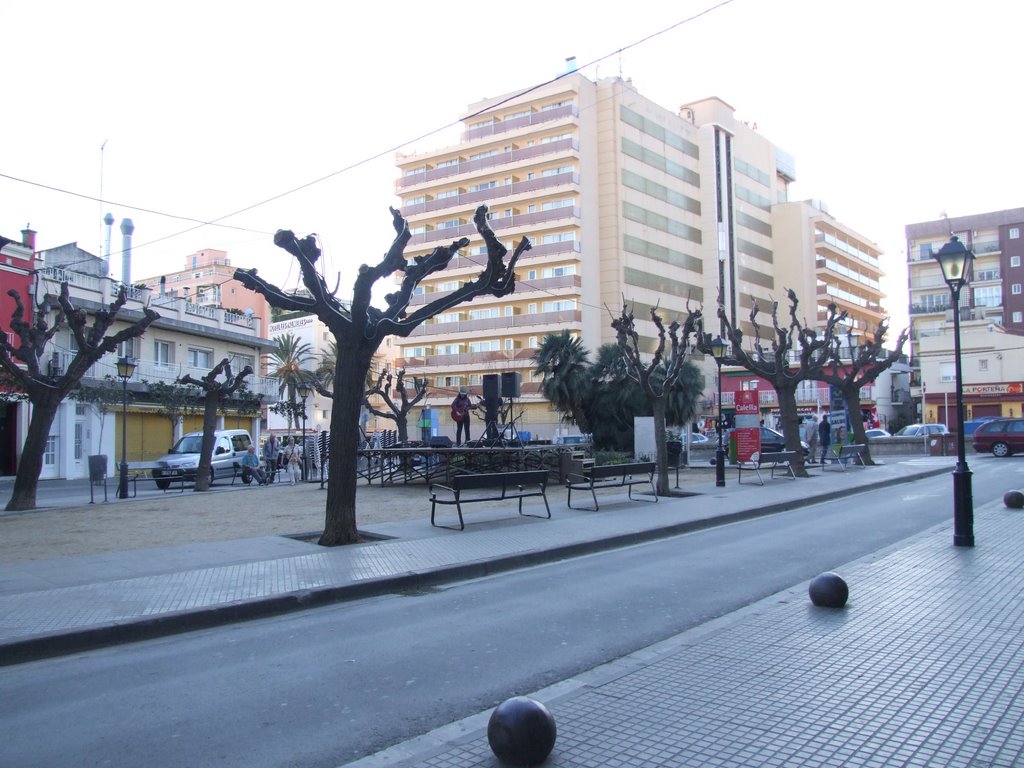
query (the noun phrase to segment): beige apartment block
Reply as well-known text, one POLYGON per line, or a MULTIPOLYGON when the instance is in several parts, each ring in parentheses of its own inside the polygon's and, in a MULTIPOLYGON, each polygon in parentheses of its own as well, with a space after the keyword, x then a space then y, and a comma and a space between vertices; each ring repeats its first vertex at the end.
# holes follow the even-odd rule
MULTIPOLYGON (((512 404, 518 430, 546 439, 566 429, 539 392, 540 381, 532 373, 534 353, 546 334, 569 329, 592 352, 615 339, 609 323, 625 302, 633 307, 645 345, 653 347, 655 332, 648 310, 655 305, 667 320, 685 316, 688 308, 704 308, 707 332, 718 335, 717 306, 720 300, 729 316, 749 335, 749 308, 782 298, 790 276, 799 275, 804 304, 815 308, 821 297, 815 266, 821 253, 822 275, 837 266, 825 286, 866 320, 878 316, 877 249, 818 210, 799 208, 785 218, 786 248, 779 247, 774 209, 788 200, 788 186, 795 178, 794 161, 751 126, 737 120, 732 107, 715 97, 668 109, 642 96, 629 80, 610 78, 594 81, 572 72, 537 89, 494 97, 469 106, 459 143, 427 152, 398 156, 396 190, 413 235, 405 255, 412 257, 467 235, 471 242, 446 269, 424 281, 414 302, 421 304, 477 276, 486 251, 471 221, 476 206, 488 204, 491 227, 510 250, 525 235, 534 246, 518 263, 516 292, 500 299, 483 296, 432 319, 400 342, 396 364, 431 381, 430 404, 443 410, 441 434, 455 434, 445 407, 462 385, 479 396, 485 374, 520 373, 522 393, 512 404), (855 242, 858 253, 849 253, 844 246, 855 242)), ((706 397, 715 387, 714 365, 697 357, 707 376, 706 397)))
MULTIPOLYGON (((822 201, 812 200, 777 204, 772 211, 773 234, 776 251, 781 256, 777 260, 779 299, 788 311, 784 290, 792 288, 800 301, 798 317, 810 327, 823 327, 828 305, 833 303, 848 314, 843 328, 854 337, 855 343, 862 337, 871 337, 882 319, 888 317, 882 306, 884 295, 880 289, 882 252, 878 246, 864 236, 833 218, 822 201), (814 260, 810 264, 805 255, 810 255, 814 260), (800 258, 791 258, 790 254, 798 254, 800 258)), ((893 341, 901 329, 894 329, 888 340, 893 341)))

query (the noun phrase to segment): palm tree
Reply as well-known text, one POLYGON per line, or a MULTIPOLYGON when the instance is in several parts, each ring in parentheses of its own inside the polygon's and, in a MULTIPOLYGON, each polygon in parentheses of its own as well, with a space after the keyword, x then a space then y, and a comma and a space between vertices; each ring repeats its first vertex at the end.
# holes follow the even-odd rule
POLYGON ((312 381, 315 377, 313 372, 303 366, 312 358, 312 348, 310 344, 303 342, 291 333, 275 338, 276 348, 270 354, 270 368, 269 375, 279 380, 279 398, 286 399, 289 405, 287 412, 289 429, 293 428, 297 411, 297 389, 301 383, 312 381))
POLYGON ((333 384, 333 379, 335 372, 338 355, 337 340, 331 340, 328 346, 328 350, 322 355, 321 360, 315 371, 316 380, 324 387, 330 389, 333 384))
POLYGON ((584 408, 589 399, 591 384, 589 353, 579 337, 572 336, 568 330, 563 330, 560 334, 546 334, 534 357, 534 370, 543 376, 541 391, 545 398, 552 403, 559 412, 562 421, 577 425, 585 434, 590 432, 590 423, 584 408))

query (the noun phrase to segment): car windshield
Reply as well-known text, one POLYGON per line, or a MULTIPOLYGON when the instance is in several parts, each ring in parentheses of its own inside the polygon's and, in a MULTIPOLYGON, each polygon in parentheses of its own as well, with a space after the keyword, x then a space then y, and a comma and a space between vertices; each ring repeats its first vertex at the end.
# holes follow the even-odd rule
POLYGON ((921 427, 920 425, 910 425, 903 428, 897 432, 897 436, 914 436, 920 433, 921 427))
POLYGON ((185 435, 169 452, 173 454, 195 454, 201 452, 202 442, 202 435, 185 435))

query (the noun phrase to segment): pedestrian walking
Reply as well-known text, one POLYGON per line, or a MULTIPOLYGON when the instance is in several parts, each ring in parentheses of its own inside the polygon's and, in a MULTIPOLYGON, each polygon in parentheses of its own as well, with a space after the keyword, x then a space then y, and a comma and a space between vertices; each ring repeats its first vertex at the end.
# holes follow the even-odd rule
POLYGON ((812 459, 817 453, 818 438, 817 427, 817 423, 812 417, 804 423, 804 434, 803 438, 810 448, 808 454, 812 459))
POLYGON ((290 485, 296 485, 301 478, 301 466, 302 450, 301 446, 297 445, 294 438, 290 436, 284 451, 284 457, 290 485))
POLYGON ((265 442, 263 446, 263 457, 269 482, 273 482, 277 471, 280 451, 280 447, 275 435, 271 434, 265 442))
POLYGON ((828 420, 828 415, 824 413, 818 426, 818 436, 821 447, 821 464, 825 464, 825 459, 831 443, 831 426, 828 420))

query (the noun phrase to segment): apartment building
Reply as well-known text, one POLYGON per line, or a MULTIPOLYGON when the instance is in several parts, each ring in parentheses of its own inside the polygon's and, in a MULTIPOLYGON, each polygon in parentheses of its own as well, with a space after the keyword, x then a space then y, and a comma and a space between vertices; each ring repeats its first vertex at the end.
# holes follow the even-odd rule
POLYGON ((158 276, 146 278, 135 282, 157 293, 183 298, 197 306, 216 307, 237 311, 260 320, 265 328, 270 323, 270 308, 265 296, 246 287, 234 277, 234 269, 226 251, 208 248, 185 256, 183 269, 158 276))
POLYGON ((906 225, 912 357, 915 368, 915 385, 912 390, 920 417, 952 425, 956 417, 948 400, 955 383, 953 311, 960 313, 965 417, 1020 414, 1024 403, 1024 369, 1013 362, 1020 359, 1021 338, 1024 334, 1024 268, 1021 263, 1024 256, 1024 207, 958 217, 949 217, 906 225), (933 255, 954 235, 976 255, 967 284, 960 292, 960 307, 951 307, 951 295, 933 255))
POLYGON ((656 330, 647 318, 650 306, 656 306, 671 320, 701 305, 709 315, 709 331, 716 332, 715 309, 720 296, 731 318, 748 331, 747 315, 755 299, 763 305, 780 295, 772 236, 772 207, 786 200, 788 184, 795 179, 794 162, 753 128, 735 119, 733 108, 716 97, 684 105, 675 113, 643 97, 628 80, 610 78, 593 81, 576 72, 522 95, 508 94, 470 105, 458 145, 397 158, 400 206, 414 233, 406 255, 415 256, 465 235, 472 241, 447 270, 422 282, 420 304, 476 276, 485 250, 472 224, 472 213, 481 202, 490 206, 490 225, 510 249, 524 235, 535 245, 519 262, 516 293, 501 299, 480 297, 426 323, 404 341, 396 364, 432 381, 431 405, 443 405, 462 385, 479 395, 484 374, 518 372, 524 384, 514 412, 524 414, 518 428, 548 438, 559 429, 557 415, 539 395, 539 382, 532 374, 532 356, 545 334, 568 328, 592 350, 615 339, 609 320, 622 309, 623 297, 633 306, 645 344, 652 347, 656 330))
POLYGON ((866 237, 832 217, 824 203, 816 200, 777 204, 772 211, 773 238, 777 253, 786 255, 776 261, 778 284, 787 289, 792 287, 801 302, 801 320, 819 328, 824 324, 828 305, 833 303, 848 315, 844 327, 854 338, 873 335, 879 322, 887 316, 882 305, 884 297, 880 284, 883 274, 881 249, 866 237))
MULTIPOLYGON (((70 399, 63 402, 51 428, 41 479, 88 477, 88 455, 107 454, 110 468, 122 455, 122 425, 128 439, 124 447, 128 461, 152 460, 165 453, 183 431, 202 428, 199 414, 174 426, 158 412, 158 406, 148 394, 148 383, 159 381, 170 383, 187 374, 200 379, 224 358, 230 359, 236 372, 247 364, 257 371, 260 358, 272 344, 260 335, 260 321, 241 313, 195 304, 183 298, 129 285, 127 301, 110 333, 141 317, 143 307, 150 306, 161 315, 142 336, 124 344, 116 355, 107 355, 95 364, 81 382, 92 386, 109 376, 116 380, 117 356, 131 357, 137 364, 128 388, 127 408, 103 416, 91 407, 70 399)), ((67 282, 72 303, 88 312, 107 308, 116 298, 122 284, 107 276, 107 262, 71 244, 35 253, 38 269, 22 300, 29 306, 34 297, 59 294, 61 284, 67 282)), ((64 371, 75 353, 75 341, 66 327, 52 338, 46 363, 56 372, 64 371)), ((29 424, 30 406, 24 401, 6 405, 8 427, 19 453, 29 424)), ((247 387, 272 402, 277 396, 277 381, 255 376, 246 379, 247 387)), ((258 435, 259 419, 232 416, 220 417, 225 426, 243 426, 258 435)), ((3 467, 3 472, 14 473, 17 461, 3 467)))
MULTIPOLYGON (((21 233, 21 240, 0 236, 0 323, 5 328, 10 328, 10 322, 17 306, 15 301, 7 292, 14 289, 21 297, 23 304, 32 293, 34 270, 36 266, 35 255, 35 232, 26 227, 21 233)), ((18 424, 19 405, 16 401, 7 397, 2 384, 0 384, 0 475, 12 475, 16 470, 16 459, 22 443, 19 439, 18 424)), ((8 342, 13 344, 16 340, 8 330, 8 342)))

